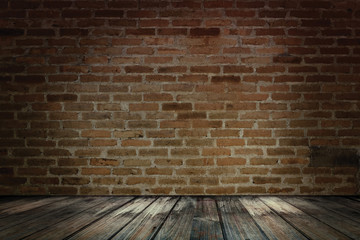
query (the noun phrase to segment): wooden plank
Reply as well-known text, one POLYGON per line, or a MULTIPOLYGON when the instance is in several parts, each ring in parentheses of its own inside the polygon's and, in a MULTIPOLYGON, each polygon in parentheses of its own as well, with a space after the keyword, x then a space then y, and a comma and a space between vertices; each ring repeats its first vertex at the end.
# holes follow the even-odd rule
POLYGON ((27 199, 23 199, 28 201, 17 203, 16 206, 10 207, 7 208, 0 211, 0 218, 6 217, 12 214, 15 214, 23 212, 50 204, 54 203, 58 201, 66 199, 66 197, 46 197, 48 198, 32 199, 33 200, 27 199))
POLYGON ((126 226, 114 236, 110 239, 117 239, 121 240, 128 239, 152 239, 157 232, 159 227, 161 227, 165 219, 178 200, 178 197, 160 197, 147 208, 133 220, 130 224, 126 226))
POLYGON ((337 197, 327 196, 327 199, 331 201, 336 202, 336 203, 344 205, 352 209, 360 212, 360 202, 352 200, 347 197, 337 197))
POLYGON ((21 198, 17 197, 11 198, 13 197, 5 197, 7 198, 2 198, 2 201, 0 205, 0 212, 2 212, 4 210, 15 207, 20 206, 27 203, 36 201, 42 198, 40 197, 31 197, 21 198))
POLYGON ((241 203, 238 197, 223 197, 217 199, 218 205, 224 226, 225 233, 226 239, 268 239, 265 234, 261 231, 254 220, 243 205, 241 203))
POLYGON ((360 231, 359 224, 352 220, 318 206, 298 197, 287 197, 283 199, 308 214, 327 224, 337 230, 341 232, 349 237, 356 239, 360 239, 360 231))
POLYGON ((10 215, 6 217, 0 219, 0 231, 29 221, 35 220, 40 217, 41 217, 46 214, 51 214, 52 212, 62 208, 80 201, 82 199, 76 198, 64 198, 66 199, 62 200, 44 206, 39 209, 33 209, 23 212, 15 214, 10 215))
POLYGON ((197 198, 195 213, 192 226, 191 232, 190 239, 224 239, 218 214, 215 200, 211 198, 197 198))
POLYGON ((38 199, 41 197, 35 196, 26 196, 28 197, 20 196, 0 196, 0 210, 2 209, 2 205, 5 204, 10 203, 10 204, 15 202, 17 201, 19 201, 23 200, 22 201, 26 199, 38 199))
POLYGON ((269 207, 297 229, 304 233, 307 237, 312 239, 327 240, 332 240, 339 239, 343 240, 350 239, 348 237, 316 219, 305 213, 299 209, 277 197, 260 197, 261 200, 269 207))
POLYGON ((243 197, 239 199, 259 226, 261 226, 262 230, 266 235, 270 239, 308 239, 279 216, 266 205, 257 197, 243 197))
POLYGON ((192 223, 194 217, 196 204, 196 199, 192 197, 182 197, 171 212, 164 224, 160 230, 157 234, 154 239, 157 240, 171 239, 178 240, 189 239, 191 231, 192 223))
POLYGON ((349 199, 351 199, 355 201, 360 202, 360 197, 349 197, 349 199))
POLYGON ((305 197, 304 199, 309 201, 314 204, 320 207, 326 208, 328 211, 332 211, 338 214, 348 218, 359 223, 360 223, 360 205, 359 208, 351 208, 345 205, 332 201, 327 197, 305 197))
POLYGON ((84 227, 101 218, 107 214, 117 209, 134 198, 132 197, 115 197, 107 200, 95 206, 77 214, 56 224, 44 229, 37 232, 23 239, 35 239, 39 240, 56 239, 63 239, 84 227))
POLYGON ((68 218, 75 215, 80 213, 85 210, 103 202, 106 201, 106 198, 93 197, 91 198, 76 198, 80 200, 70 205, 64 207, 55 211, 50 212, 52 213, 45 213, 45 215, 35 218, 31 221, 28 221, 12 227, 4 230, 0 232, 0 239, 4 239, 9 240, 18 239, 26 237, 36 232, 51 226, 68 218))
POLYGON ((114 235, 121 229, 130 223, 137 216, 142 212, 151 204, 157 199, 152 197, 148 197, 146 198, 139 198, 132 201, 120 208, 107 215, 90 225, 74 234, 66 239, 79 240, 91 240, 110 239, 114 235))

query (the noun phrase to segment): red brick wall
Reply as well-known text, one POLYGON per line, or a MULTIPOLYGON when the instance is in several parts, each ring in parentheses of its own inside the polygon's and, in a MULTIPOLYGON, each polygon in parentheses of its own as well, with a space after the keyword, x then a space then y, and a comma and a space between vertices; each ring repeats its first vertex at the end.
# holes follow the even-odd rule
POLYGON ((186 1, 178 0, 150 1, 146 0, 110 1, 63 1, 45 0, 0 2, 0 64, 0 194, 279 194, 355 194, 358 190, 357 167, 309 167, 310 146, 324 146, 345 149, 359 149, 360 143, 360 1, 310 1, 260 0, 186 1))

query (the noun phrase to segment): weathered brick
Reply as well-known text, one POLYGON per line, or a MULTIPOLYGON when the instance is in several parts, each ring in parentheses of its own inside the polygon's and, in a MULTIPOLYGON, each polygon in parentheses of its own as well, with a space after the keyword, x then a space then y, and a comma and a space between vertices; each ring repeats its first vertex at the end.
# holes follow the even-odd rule
POLYGON ((272 1, 135 1, 64 1, 13 1, 0 3, 3 26, 0 30, 1 39, 0 116, 0 171, 2 175, 0 191, 4 194, 120 195, 177 194, 182 195, 276 194, 356 194, 356 167, 308 167, 310 153, 309 146, 331 146, 338 149, 357 149, 360 143, 360 112, 359 95, 360 33, 355 23, 360 17, 358 6, 352 2, 341 3, 334 0, 272 1))

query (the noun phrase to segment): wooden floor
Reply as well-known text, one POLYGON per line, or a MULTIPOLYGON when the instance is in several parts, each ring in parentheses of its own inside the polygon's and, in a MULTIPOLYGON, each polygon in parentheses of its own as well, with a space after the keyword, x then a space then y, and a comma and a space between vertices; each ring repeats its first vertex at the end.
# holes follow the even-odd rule
POLYGON ((241 197, 46 197, 6 197, 0 198, 0 240, 23 239, 92 239, 96 240, 103 239, 227 239, 328 239, 360 239, 360 197, 302 197, 245 196, 241 197))

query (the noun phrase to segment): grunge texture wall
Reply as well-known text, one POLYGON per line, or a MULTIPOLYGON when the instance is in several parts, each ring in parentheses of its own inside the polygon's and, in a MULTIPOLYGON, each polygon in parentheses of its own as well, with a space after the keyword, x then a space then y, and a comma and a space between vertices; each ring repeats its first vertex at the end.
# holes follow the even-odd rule
POLYGON ((90 194, 193 195, 222 194, 356 194, 359 190, 360 110, 360 2, 353 0, 301 0, 297 1, 273 0, 257 0, 189 1, 175 0, 153 1, 148 0, 104 1, 15 0, 0 2, 0 191, 2 195, 90 194))

